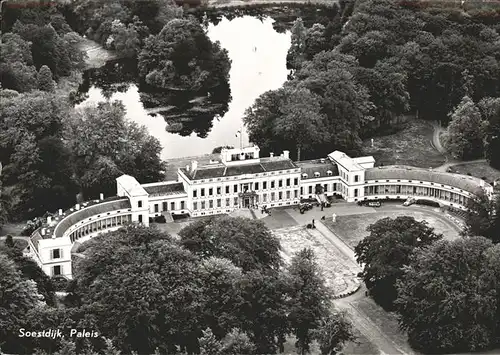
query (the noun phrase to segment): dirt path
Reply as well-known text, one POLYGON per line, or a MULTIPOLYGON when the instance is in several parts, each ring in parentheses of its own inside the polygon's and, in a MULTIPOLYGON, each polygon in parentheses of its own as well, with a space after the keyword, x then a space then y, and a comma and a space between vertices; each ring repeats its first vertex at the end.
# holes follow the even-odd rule
POLYGON ((79 45, 80 45, 80 49, 87 53, 87 57, 86 61, 87 68, 97 68, 105 65, 107 61, 118 58, 113 52, 108 50, 104 48, 98 43, 94 41, 87 38, 83 38, 79 45))

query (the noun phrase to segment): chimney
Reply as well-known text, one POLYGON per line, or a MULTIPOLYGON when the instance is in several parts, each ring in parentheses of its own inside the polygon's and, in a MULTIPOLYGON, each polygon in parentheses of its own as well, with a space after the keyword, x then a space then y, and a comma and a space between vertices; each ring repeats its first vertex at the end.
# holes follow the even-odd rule
POLYGON ((42 228, 41 231, 41 235, 44 236, 45 234, 45 228, 42 228))
POLYGON ((274 158, 274 153, 272 151, 270 154, 271 159, 273 156, 274 158))
POLYGON ((193 160, 191 163, 191 171, 193 171, 197 170, 198 162, 193 160))
POLYGON ((79 210, 80 208, 80 204, 76 204, 75 207, 76 210, 79 210))
POLYGON ((102 193, 100 193, 100 199, 101 201, 104 200, 104 194, 102 193))
POLYGON ((50 225, 52 221, 52 220, 51 216, 48 216, 47 219, 47 224, 50 225))
POLYGON ((289 159, 289 151, 288 150, 284 150, 283 152, 284 158, 289 159))
POLYGON ((189 168, 191 167, 188 165, 186 165, 186 171, 188 172, 191 170, 189 168))
POLYGON ((58 213, 59 211, 59 216, 62 216, 63 212, 62 208, 61 210, 60 208, 59 210, 58 213))

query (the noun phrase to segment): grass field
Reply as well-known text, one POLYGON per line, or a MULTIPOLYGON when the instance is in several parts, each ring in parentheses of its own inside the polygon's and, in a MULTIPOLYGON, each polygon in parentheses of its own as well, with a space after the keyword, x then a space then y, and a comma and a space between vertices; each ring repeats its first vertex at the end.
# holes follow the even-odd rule
POLYGON ((466 175, 470 174, 471 175, 480 178, 486 178, 486 181, 491 182, 496 180, 500 178, 500 171, 493 168, 493 167, 489 166, 487 162, 478 162, 474 163, 466 163, 455 165, 450 168, 450 172, 460 173, 466 175))
POLYGON ((377 164, 390 165, 400 164, 426 168, 433 167, 437 167, 445 163, 446 159, 444 155, 437 151, 432 145, 433 126, 428 122, 414 119, 407 122, 401 131, 390 135, 374 138, 374 145, 372 148, 370 138, 363 143, 363 155, 373 155, 377 164))
POLYGON ((345 216, 338 216, 335 223, 333 224, 330 218, 324 221, 325 225, 333 231, 353 249, 364 237, 368 235, 366 228, 380 219, 388 217, 394 218, 400 216, 411 216, 420 221, 423 220, 427 221, 431 227, 435 228, 436 232, 443 234, 445 239, 454 239, 458 237, 458 230, 450 228, 450 225, 443 220, 427 213, 424 211, 417 211, 410 209, 406 210, 396 211, 383 211, 378 212, 345 216))

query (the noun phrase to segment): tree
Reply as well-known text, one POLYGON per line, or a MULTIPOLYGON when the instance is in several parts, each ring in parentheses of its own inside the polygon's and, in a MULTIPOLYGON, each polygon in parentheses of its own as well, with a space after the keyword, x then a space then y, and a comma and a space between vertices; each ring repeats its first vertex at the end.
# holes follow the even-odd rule
POLYGON ((203 331, 203 336, 199 339, 200 345, 200 354, 203 355, 217 355, 221 354, 222 350, 222 345, 220 341, 218 341, 212 332, 210 328, 207 328, 207 329, 203 331))
POLYGON ((355 253, 358 263, 363 265, 363 271, 358 276, 362 277, 371 295, 376 302, 387 310, 392 310, 397 296, 396 281, 403 276, 403 267, 409 264, 411 258, 415 251, 426 247, 442 238, 442 234, 436 234, 433 228, 429 227, 425 221, 420 222, 409 216, 402 216, 394 219, 384 218, 369 226, 367 230, 370 234, 355 246, 355 253))
POLYGON ((400 324, 408 333, 410 345, 420 351, 431 353, 456 352, 473 352, 493 346, 497 340, 498 312, 498 296, 494 285, 498 284, 498 276, 489 269, 488 254, 492 247, 491 242, 481 237, 455 239, 454 241, 439 241, 428 248, 419 250, 397 284, 398 298, 395 303, 400 316, 400 324))
POLYGON ((222 341, 222 347, 221 354, 228 355, 250 355, 255 353, 255 346, 248 337, 246 333, 242 332, 238 328, 233 328, 230 333, 225 336, 222 341))
POLYGON ((12 89, 21 92, 26 92, 35 88, 36 80, 36 70, 33 64, 33 59, 31 53, 31 43, 24 40, 18 35, 11 33, 4 33, 1 38, 0 45, 0 76, 3 89, 12 89))
POLYGON ((496 243, 500 242, 499 223, 500 199, 498 196, 491 200, 484 190, 480 190, 471 198, 467 201, 467 213, 465 219, 465 227, 462 234, 468 236, 482 236, 489 239, 493 242, 496 243))
POLYGON ((166 24, 158 35, 147 38, 138 59, 139 74, 148 84, 161 89, 169 89, 173 88, 194 91, 211 88, 227 82, 230 66, 230 62, 226 50, 221 48, 218 42, 212 43, 199 23, 192 19, 174 19, 166 24))
POLYGON ((5 246, 9 248, 13 248, 14 247, 14 243, 12 235, 8 234, 5 240, 5 246))
POLYGON ((145 128, 125 119, 126 109, 120 101, 100 103, 95 107, 86 107, 73 113, 70 117, 65 120, 65 137, 72 156, 72 162, 76 172, 79 185, 87 196, 96 196, 100 193, 115 194, 115 183, 114 179, 122 174, 130 174, 142 183, 160 181, 163 176, 164 165, 160 157, 162 147, 157 139, 149 135, 145 128), (94 127, 100 127, 97 131, 94 127))
POLYGON ((168 236, 156 230, 131 225, 116 232, 109 233, 86 251, 87 258, 79 263, 76 278, 79 293, 84 306, 88 307, 88 313, 97 319, 99 330, 107 336, 125 352, 152 353, 157 347, 161 353, 174 352, 177 346, 189 352, 199 351, 197 338, 203 328, 202 316, 204 307, 204 298, 200 272, 195 256, 172 242, 168 236))
POLYGON ((231 260, 233 264, 239 267, 244 271, 259 269, 269 269, 278 270, 282 264, 280 253, 280 245, 279 241, 264 224, 260 221, 253 220, 236 217, 223 216, 204 220, 198 220, 183 228, 179 233, 181 239, 180 242, 183 247, 195 254, 203 258, 216 257, 231 260))
POLYGON ((318 341, 320 349, 322 355, 337 355, 345 342, 354 340, 353 329, 351 324, 347 319, 344 313, 337 312, 330 315, 322 320, 319 328, 314 333, 314 338, 318 341))
POLYGON ((466 160, 480 157, 483 153, 483 142, 482 121, 481 115, 479 110, 474 103, 469 97, 465 96, 455 110, 450 115, 451 121, 448 127, 447 136, 445 142, 446 149, 456 158, 466 160))
POLYGON ((45 65, 43 65, 40 69, 37 76, 37 86, 39 90, 49 92, 54 92, 55 90, 55 83, 53 79, 52 78, 52 73, 49 67, 45 65))
POLYGON ((112 23, 112 29, 111 27, 113 41, 112 42, 114 48, 119 55, 127 57, 135 57, 140 49, 141 42, 139 38, 139 35, 135 29, 133 23, 126 26, 119 20, 114 20, 112 23))
POLYGON ((293 90, 285 88, 284 99, 281 108, 282 115, 276 119, 274 132, 284 140, 293 143, 297 148, 297 162, 301 157, 301 153, 302 149, 310 149, 314 147, 318 144, 322 144, 326 139, 323 126, 325 118, 320 112, 321 109, 318 98, 307 89, 301 88, 293 90))
POLYGON ((290 31, 291 33, 291 45, 288 51, 287 56, 287 68, 292 69, 299 69, 302 63, 305 59, 306 41, 306 35, 307 31, 301 18, 297 18, 294 22, 292 27, 290 31))
POLYGON ((479 110, 481 111, 482 117, 485 123, 484 134, 484 144, 485 156, 491 166, 500 170, 500 155, 496 152, 500 151, 500 97, 496 98, 483 98, 478 104, 479 110))
POLYGON ((0 350, 10 353, 15 353, 24 352, 22 344, 19 340, 19 329, 22 327, 24 319, 28 311, 41 303, 40 298, 35 283, 30 280, 23 280, 20 273, 16 268, 14 262, 7 257, 3 252, 0 252, 0 291, 0 325, 0 350))
POLYGON ((319 328, 321 320, 325 318, 329 313, 330 301, 330 295, 325 285, 325 282, 315 258, 314 252, 310 249, 304 249, 294 255, 288 268, 291 279, 290 306, 290 312, 288 316, 291 328, 297 340, 295 345, 301 355, 309 352, 311 343, 313 339, 313 332, 319 328))

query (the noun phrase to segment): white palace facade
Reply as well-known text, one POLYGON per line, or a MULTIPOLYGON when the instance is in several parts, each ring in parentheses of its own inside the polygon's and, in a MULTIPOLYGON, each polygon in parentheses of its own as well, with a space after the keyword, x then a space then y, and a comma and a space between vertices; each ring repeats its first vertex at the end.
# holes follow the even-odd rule
POLYGON ((151 218, 163 215, 169 223, 175 215, 187 215, 194 217, 224 214, 243 208, 269 208, 299 204, 302 199, 316 198, 316 193, 332 196, 336 195, 349 202, 386 199, 406 199, 411 197, 435 201, 441 205, 464 209, 469 198, 483 189, 490 196, 493 192, 493 187, 482 180, 474 177, 406 166, 387 166, 375 167, 375 160, 371 156, 352 158, 338 150, 321 159, 295 162, 289 158, 289 152, 285 151, 279 156, 260 157, 258 147, 253 146, 240 149, 223 149, 218 159, 205 162, 193 160, 190 165, 177 169, 177 180, 140 184, 133 176, 123 175, 116 179, 117 187, 117 196, 104 199, 101 193, 100 199, 79 204, 66 211, 60 210, 46 220, 42 226, 33 233, 30 239, 29 253, 49 276, 62 275, 72 279, 72 255, 80 244, 101 233, 115 230, 128 223, 141 223, 148 226, 151 218))

